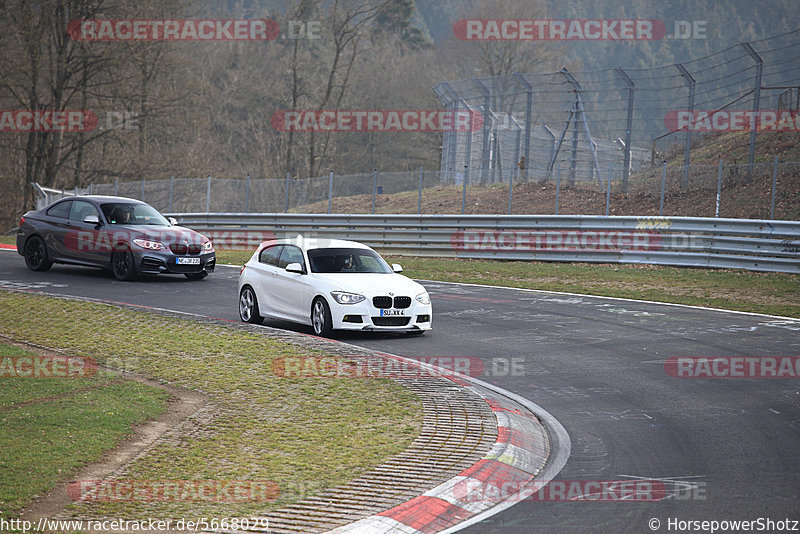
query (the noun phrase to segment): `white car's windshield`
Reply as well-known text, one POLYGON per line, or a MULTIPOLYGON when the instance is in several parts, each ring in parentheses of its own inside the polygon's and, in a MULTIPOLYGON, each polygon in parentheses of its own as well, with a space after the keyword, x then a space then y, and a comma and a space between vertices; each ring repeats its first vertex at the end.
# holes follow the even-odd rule
POLYGON ((393 272, 387 263, 376 253, 370 249, 350 248, 325 248, 308 250, 308 254, 311 270, 315 273, 374 273, 389 274, 393 272))

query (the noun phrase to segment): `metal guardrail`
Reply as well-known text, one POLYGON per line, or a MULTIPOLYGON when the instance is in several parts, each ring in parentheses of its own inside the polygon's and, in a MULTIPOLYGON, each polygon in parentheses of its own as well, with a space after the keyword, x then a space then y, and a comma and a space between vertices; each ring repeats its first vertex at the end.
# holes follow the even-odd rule
POLYGON ((172 213, 179 223, 209 235, 219 248, 253 248, 264 239, 303 236, 307 239, 349 239, 365 243, 387 254, 429 257, 611 263, 643 263, 675 266, 725 268, 794 273, 800 273, 800 221, 675 217, 637 217, 573 215, 382 215, 301 214, 172 213))

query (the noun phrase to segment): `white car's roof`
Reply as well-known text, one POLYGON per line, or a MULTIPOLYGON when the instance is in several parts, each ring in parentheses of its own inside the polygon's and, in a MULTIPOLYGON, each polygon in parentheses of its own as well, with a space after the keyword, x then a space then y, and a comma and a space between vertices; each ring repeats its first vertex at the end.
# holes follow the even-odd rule
POLYGON ((318 238, 308 238, 298 235, 297 237, 271 240, 261 243, 260 249, 277 244, 291 244, 299 247, 304 250, 331 248, 350 248, 371 249, 368 246, 358 242, 338 239, 318 238))

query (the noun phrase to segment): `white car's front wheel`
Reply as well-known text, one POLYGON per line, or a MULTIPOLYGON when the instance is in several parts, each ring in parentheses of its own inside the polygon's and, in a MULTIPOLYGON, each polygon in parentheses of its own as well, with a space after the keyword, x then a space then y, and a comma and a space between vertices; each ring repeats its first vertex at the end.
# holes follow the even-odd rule
POLYGON ((332 319, 330 309, 327 303, 323 298, 319 297, 314 302, 312 306, 312 312, 311 316, 313 329, 316 335, 325 337, 329 336, 332 331, 332 319))

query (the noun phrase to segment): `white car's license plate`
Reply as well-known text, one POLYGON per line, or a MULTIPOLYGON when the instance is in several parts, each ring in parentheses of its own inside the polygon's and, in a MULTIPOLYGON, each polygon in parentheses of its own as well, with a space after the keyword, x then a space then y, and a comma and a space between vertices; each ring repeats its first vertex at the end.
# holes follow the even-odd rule
POLYGON ((382 309, 380 311, 380 316, 403 316, 404 314, 404 310, 382 309))
POLYGON ((181 265, 200 265, 200 258, 196 257, 177 257, 176 260, 176 264, 181 265))

